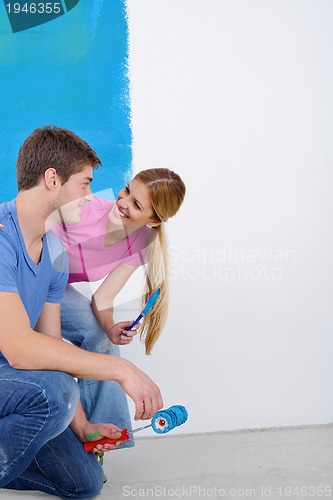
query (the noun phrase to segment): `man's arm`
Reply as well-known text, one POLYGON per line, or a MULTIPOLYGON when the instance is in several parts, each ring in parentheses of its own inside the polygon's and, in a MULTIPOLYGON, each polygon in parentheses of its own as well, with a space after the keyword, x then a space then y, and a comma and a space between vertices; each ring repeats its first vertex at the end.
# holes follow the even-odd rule
POLYGON ((34 329, 36 332, 43 333, 47 335, 61 339, 62 337, 61 332, 60 309, 60 304, 54 303, 46 302, 43 308, 37 323, 36 324, 34 329))
MULTIPOLYGON (((0 292, 0 350, 13 368, 31 370, 54 370, 69 373, 74 377, 99 380, 113 380, 118 381, 124 390, 133 400, 136 406, 135 419, 150 419, 163 405, 159 389, 149 377, 132 363, 127 360, 110 355, 93 353, 83 350, 52 336, 39 333, 31 328, 27 314, 18 293, 12 292, 0 292)), ((39 330, 45 319, 43 314, 38 324, 39 330)))
MULTIPOLYGON (((87 419, 81 403, 79 402, 73 419, 70 425, 72 429, 79 439, 83 442, 93 439, 90 437, 98 432, 98 439, 105 437, 114 438, 119 438, 121 434, 121 430, 111 423, 90 423, 87 419)), ((38 321, 35 327, 36 331, 49 335, 56 338, 61 339, 60 304, 52 303, 45 303, 38 321)), ((119 441, 112 445, 98 445, 99 449, 96 448, 92 451, 101 452, 115 449, 118 446, 123 443, 123 441, 119 441)))

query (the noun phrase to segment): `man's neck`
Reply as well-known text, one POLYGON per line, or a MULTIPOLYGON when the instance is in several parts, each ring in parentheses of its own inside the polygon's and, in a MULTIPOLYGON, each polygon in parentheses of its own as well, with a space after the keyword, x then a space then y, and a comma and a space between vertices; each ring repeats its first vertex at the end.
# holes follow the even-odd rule
POLYGON ((20 227, 27 249, 36 245, 36 243, 40 242, 46 231, 46 224, 45 226, 46 219, 47 207, 42 195, 38 190, 38 187, 28 190, 19 192, 16 198, 16 206, 20 227))

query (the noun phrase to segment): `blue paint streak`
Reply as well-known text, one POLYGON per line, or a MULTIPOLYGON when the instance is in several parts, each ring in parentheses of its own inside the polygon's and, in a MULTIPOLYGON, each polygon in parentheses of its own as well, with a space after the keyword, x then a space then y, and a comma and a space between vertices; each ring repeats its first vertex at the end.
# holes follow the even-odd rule
POLYGON ((132 138, 130 124, 129 82, 127 74, 128 52, 128 30, 124 0, 81 0, 76 7, 54 21, 25 31, 12 34, 6 13, 0 7, 0 67, 1 71, 0 92, 1 108, 0 131, 0 174, 1 178, 0 201, 12 199, 16 194, 15 166, 18 150, 23 141, 35 128, 45 124, 54 124, 72 130, 88 142, 101 158, 103 166, 94 173, 93 192, 113 187, 115 193, 122 187, 131 167, 132 153, 131 148, 132 138))

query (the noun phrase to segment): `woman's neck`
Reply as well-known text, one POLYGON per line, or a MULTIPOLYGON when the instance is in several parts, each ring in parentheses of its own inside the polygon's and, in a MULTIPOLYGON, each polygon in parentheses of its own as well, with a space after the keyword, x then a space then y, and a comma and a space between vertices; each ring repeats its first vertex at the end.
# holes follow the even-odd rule
POLYGON ((132 234, 139 228, 135 227, 120 226, 113 223, 108 220, 107 226, 104 239, 104 243, 105 247, 112 246, 124 240, 132 234))

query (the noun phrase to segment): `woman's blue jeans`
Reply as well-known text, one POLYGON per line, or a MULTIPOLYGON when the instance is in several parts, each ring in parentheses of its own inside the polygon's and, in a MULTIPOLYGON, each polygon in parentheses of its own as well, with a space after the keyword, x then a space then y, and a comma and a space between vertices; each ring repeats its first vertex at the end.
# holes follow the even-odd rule
POLYGON ((0 488, 20 490, 37 490, 63 498, 89 498, 98 495, 103 485, 103 471, 94 454, 85 452, 82 443, 68 426, 74 415, 79 399, 79 389, 75 380, 68 374, 52 371, 17 370, 12 368, 0 353, 0 488))
MULTIPOLYGON (((85 350, 98 353, 109 354, 116 356, 120 356, 119 346, 113 344, 106 335, 96 318, 91 307, 91 303, 89 299, 75 289, 73 286, 69 285, 66 289, 65 296, 61 304, 61 325, 63 338, 69 341, 73 344, 85 350)), ((80 399, 88 420, 94 423, 112 423, 122 429, 126 427, 128 430, 132 430, 131 422, 126 395, 120 385, 114 381, 99 381, 80 379, 78 381, 80 389, 80 399)), ((135 446, 132 438, 130 441, 125 441, 123 445, 119 448, 135 446)))

